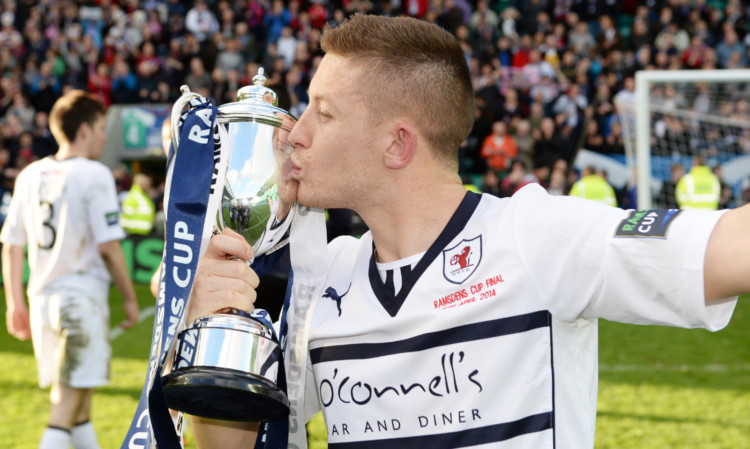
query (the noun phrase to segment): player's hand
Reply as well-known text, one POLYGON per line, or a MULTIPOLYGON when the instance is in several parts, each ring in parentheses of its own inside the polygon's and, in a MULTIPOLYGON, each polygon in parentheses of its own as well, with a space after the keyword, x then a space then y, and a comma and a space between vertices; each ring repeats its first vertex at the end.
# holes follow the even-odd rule
POLYGON ((254 254, 252 248, 243 237, 230 229, 226 228, 222 232, 211 239, 204 255, 197 269, 186 322, 190 323, 197 318, 222 312, 232 308, 238 309, 250 313, 254 308, 254 303, 257 295, 255 290, 260 282, 258 276, 244 261, 252 259, 254 254))
POLYGON ((289 134, 296 123, 296 120, 284 114, 278 114, 282 123, 279 129, 279 147, 276 156, 277 170, 278 174, 277 179, 279 200, 280 202, 276 217, 278 221, 283 221, 286 217, 297 199, 297 193, 298 181, 292 177, 292 165, 290 160, 290 156, 293 148, 288 139, 289 134))
POLYGON ((27 307, 14 307, 6 311, 6 322, 9 334, 14 337, 20 340, 28 340, 31 335, 30 330, 29 313, 27 307))
POLYGON ((137 301, 135 297, 134 297, 125 301, 123 306, 126 314, 126 320, 120 324, 120 328, 127 329, 134 327, 138 323, 138 319, 140 314, 139 307, 137 301))

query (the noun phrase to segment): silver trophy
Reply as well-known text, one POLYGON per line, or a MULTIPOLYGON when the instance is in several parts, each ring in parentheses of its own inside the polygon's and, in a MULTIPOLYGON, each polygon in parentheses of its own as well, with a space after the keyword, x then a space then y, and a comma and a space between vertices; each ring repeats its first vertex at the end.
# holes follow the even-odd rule
MULTIPOLYGON (((240 421, 267 421, 289 414, 289 402, 285 392, 277 385, 279 370, 283 369, 282 352, 270 329, 261 322, 239 311, 234 310, 226 313, 200 318, 189 324, 179 333, 171 372, 163 377, 163 388, 169 407, 192 415, 216 419, 240 421)), ((242 235, 258 254, 273 251, 284 243, 273 240, 280 238, 275 221, 278 204, 277 180, 289 147, 286 137, 296 121, 289 113, 277 107, 277 95, 265 86, 266 80, 262 67, 253 79, 253 85, 242 87, 237 94, 238 102, 218 106, 217 122, 226 128, 232 148, 221 205, 216 218, 216 229, 228 227, 242 235)), ((179 132, 177 124, 184 107, 198 95, 182 85, 182 95, 172 108, 172 127, 173 145, 177 148, 179 132)))

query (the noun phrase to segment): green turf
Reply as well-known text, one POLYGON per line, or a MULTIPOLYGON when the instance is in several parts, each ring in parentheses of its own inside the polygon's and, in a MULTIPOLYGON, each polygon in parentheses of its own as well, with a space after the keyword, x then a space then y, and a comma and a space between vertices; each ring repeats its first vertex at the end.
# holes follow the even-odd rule
MULTIPOLYGON (((626 325, 601 321, 600 326, 600 386, 596 449, 649 449, 680 448, 722 449, 750 447, 750 296, 740 302, 729 328, 717 333, 702 331, 626 325)), ((0 423, 0 449, 35 449, 47 419, 48 391, 37 388, 36 372, 30 342, 20 342, 10 337, 4 327, 0 332, 0 423)), ((131 420, 145 376, 153 322, 150 318, 113 341, 112 384, 96 390, 93 407, 93 419, 103 449, 119 448, 131 420)), ((319 415, 310 424, 311 449, 320 449, 326 446, 325 428, 319 415)), ((112 322, 116 323, 123 319, 120 296, 113 289, 112 302, 112 322)), ((153 306, 154 301, 145 285, 137 286, 141 308, 153 306)), ((4 297, 0 301, 0 313, 5 314, 4 297)), ((186 448, 196 448, 191 440, 186 448)))

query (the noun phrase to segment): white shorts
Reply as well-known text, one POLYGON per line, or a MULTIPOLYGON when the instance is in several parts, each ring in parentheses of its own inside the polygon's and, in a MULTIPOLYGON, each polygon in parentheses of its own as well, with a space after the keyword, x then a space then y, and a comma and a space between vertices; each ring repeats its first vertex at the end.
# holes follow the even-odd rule
POLYGON ((91 293, 83 293, 78 289, 72 290, 68 289, 45 295, 30 297, 30 319, 32 339, 39 375, 39 385, 43 388, 55 383, 75 388, 92 388, 108 384, 111 355, 111 348, 109 340, 109 309, 107 296, 92 297, 91 293))

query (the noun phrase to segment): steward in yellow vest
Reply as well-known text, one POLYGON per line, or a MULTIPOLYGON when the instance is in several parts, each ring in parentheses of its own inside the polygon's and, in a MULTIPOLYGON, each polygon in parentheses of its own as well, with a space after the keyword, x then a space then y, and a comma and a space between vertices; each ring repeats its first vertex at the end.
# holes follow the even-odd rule
POLYGON ((568 196, 574 196, 600 202, 617 208, 616 194, 612 186, 601 176, 594 173, 593 167, 587 167, 583 169, 581 178, 573 184, 568 196))
POLYGON ((693 166, 689 172, 681 177, 677 184, 675 194, 677 203, 680 209, 697 209, 714 210, 718 209, 721 192, 721 186, 719 180, 712 172, 710 168, 706 166, 702 157, 696 157, 693 166))
POLYGON ((151 187, 151 180, 146 174, 136 174, 133 178, 133 185, 124 199, 121 207, 120 224, 127 233, 132 234, 149 235, 154 226, 155 208, 154 202, 146 192, 151 187))

